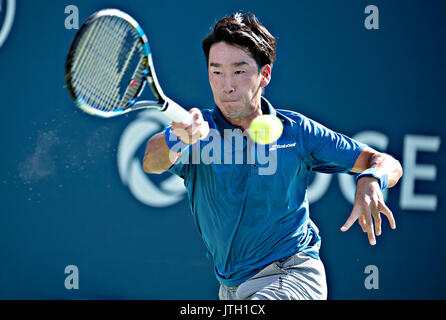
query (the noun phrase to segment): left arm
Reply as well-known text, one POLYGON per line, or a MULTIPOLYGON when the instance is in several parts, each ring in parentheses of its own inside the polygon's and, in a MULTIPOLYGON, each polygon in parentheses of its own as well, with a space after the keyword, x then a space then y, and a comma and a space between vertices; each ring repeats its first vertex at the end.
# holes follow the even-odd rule
MULTIPOLYGON (((380 213, 383 213, 388 219, 392 229, 396 228, 395 220, 392 213, 384 202, 382 191, 378 179, 371 176, 365 176, 358 179, 357 184, 354 203, 352 211, 348 219, 341 229, 341 231, 347 231, 354 223, 357 219, 364 232, 367 232, 370 245, 376 245, 375 233, 378 237, 381 233, 381 218, 380 213)), ((379 152, 369 147, 365 147, 356 160, 351 172, 356 173, 360 173, 369 168, 379 168, 381 173, 388 176, 388 188, 395 186, 402 175, 402 168, 399 162, 391 156, 387 154, 379 152)))

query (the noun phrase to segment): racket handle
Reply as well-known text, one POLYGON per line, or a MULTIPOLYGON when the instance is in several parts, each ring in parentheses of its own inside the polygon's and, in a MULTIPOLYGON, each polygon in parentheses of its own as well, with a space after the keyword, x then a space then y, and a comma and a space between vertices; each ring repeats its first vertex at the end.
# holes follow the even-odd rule
POLYGON ((192 123, 193 119, 192 115, 179 105, 170 99, 167 98, 165 101, 165 107, 162 111, 165 115, 173 121, 176 122, 182 122, 190 124, 192 123))

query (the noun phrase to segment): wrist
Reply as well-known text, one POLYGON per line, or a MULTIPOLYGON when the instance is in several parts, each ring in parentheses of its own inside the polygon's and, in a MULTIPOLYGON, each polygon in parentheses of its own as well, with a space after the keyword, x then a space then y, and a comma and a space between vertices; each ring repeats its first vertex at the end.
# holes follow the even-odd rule
POLYGON ((189 144, 187 144, 180 140, 178 136, 174 133, 172 127, 170 126, 165 129, 164 134, 165 140, 168 147, 171 150, 178 153, 183 152, 188 148, 189 144))
POLYGON ((360 178, 368 176, 375 178, 378 180, 381 190, 383 190, 387 188, 388 184, 388 176, 382 169, 378 168, 369 168, 364 171, 356 177, 356 183, 360 178))

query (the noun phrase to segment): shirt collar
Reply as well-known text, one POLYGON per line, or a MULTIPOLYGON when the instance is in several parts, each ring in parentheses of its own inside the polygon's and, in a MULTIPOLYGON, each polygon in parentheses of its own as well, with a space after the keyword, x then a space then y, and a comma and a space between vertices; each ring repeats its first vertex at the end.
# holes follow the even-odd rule
MULTIPOLYGON (((212 112, 212 118, 215 124, 221 135, 225 134, 224 133, 224 129, 239 129, 243 132, 244 131, 241 127, 232 125, 231 123, 227 121, 218 107, 219 106, 215 106, 212 112)), ((261 103, 262 113, 265 114, 277 115, 276 111, 273 107, 269 101, 262 96, 261 99, 261 103)))

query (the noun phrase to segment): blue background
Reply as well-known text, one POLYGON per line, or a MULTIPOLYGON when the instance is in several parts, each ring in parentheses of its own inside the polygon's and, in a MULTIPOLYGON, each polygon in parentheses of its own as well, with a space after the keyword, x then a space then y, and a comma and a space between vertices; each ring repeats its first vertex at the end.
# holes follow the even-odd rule
MULTIPOLYGON (((387 151, 402 162, 404 135, 409 134, 435 136, 445 139, 446 73, 446 1, 362 1, 358 0, 332 1, 213 1, 199 0, 177 1, 40 1, 18 0, 11 33, 0 49, 0 87, 2 112, 0 130, 0 193, 2 203, 0 217, 0 299, 217 299, 218 286, 210 261, 205 258, 205 249, 192 220, 186 199, 167 207, 157 208, 146 205, 137 200, 122 182, 117 169, 117 152, 119 140, 126 127, 138 117, 137 113, 108 120, 90 117, 75 108, 65 88, 64 66, 67 50, 76 31, 65 29, 65 6, 77 5, 81 24, 92 12, 112 6, 124 10, 137 20, 148 35, 157 74, 165 93, 184 106, 206 108, 214 106, 200 42, 219 18, 240 10, 254 12, 278 40, 277 58, 265 96, 278 108, 296 110, 333 129, 351 135, 367 130, 379 131, 390 139, 387 151), (379 30, 366 30, 364 8, 370 3, 379 7, 379 30), (76 265, 79 270, 79 289, 67 290, 64 285, 66 265, 76 265)), ((339 230, 350 213, 351 205, 343 196, 335 178, 321 199, 311 205, 311 216, 318 226, 322 237, 321 255, 326 267, 330 299, 446 299, 445 200, 446 177, 442 165, 446 160, 443 144, 437 153, 418 153, 417 162, 437 166, 435 181, 417 181, 416 193, 436 194, 438 201, 436 211, 404 210, 400 208, 401 184, 390 190, 387 203, 396 217, 397 230, 391 231, 386 220, 383 224, 383 234, 375 247, 369 246, 365 235, 357 224, 346 234, 339 230), (364 268, 374 264, 379 270, 379 290, 366 290, 364 268)), ((6 1, 1 0, 0 27, 4 20, 6 1)), ((157 183, 170 176, 164 174, 159 177, 147 177, 157 183)), ((134 156, 141 160, 144 148, 142 143, 134 156)))

